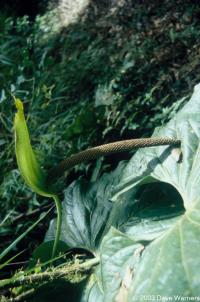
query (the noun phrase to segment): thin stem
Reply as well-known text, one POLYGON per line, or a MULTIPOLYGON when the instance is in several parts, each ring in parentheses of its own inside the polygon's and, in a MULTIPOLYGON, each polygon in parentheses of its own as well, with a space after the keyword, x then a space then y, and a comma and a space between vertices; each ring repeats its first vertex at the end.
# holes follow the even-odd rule
POLYGON ((61 230, 62 220, 62 207, 59 197, 56 195, 54 195, 53 198, 55 202, 56 206, 57 214, 57 221, 56 230, 55 239, 52 252, 52 260, 55 256, 58 248, 58 244, 60 239, 61 230))
POLYGON ((16 302, 29 301, 28 299, 32 298, 35 292, 35 289, 33 289, 35 288, 31 289, 21 294, 16 297, 5 300, 8 302, 16 302))

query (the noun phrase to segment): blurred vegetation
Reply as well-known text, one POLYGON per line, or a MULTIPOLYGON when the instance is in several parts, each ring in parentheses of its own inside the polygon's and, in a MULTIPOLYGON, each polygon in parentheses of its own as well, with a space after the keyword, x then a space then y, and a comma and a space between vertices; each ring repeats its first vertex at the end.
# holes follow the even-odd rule
MULTIPOLYGON (((11 93, 21 98, 24 102, 33 144, 43 165, 48 168, 73 153, 91 146, 122 139, 150 136, 155 128, 167 122, 183 105, 192 92, 193 86, 200 81, 200 44, 199 40, 200 30, 200 7, 198 3, 187 1, 149 1, 92 1, 77 19, 66 27, 62 26, 58 11, 55 7, 44 14, 38 14, 35 19, 24 16, 18 17, 4 9, 0 13, 0 177, 0 222, 9 214, 0 231, 4 239, 0 244, 2 250, 18 233, 22 232, 31 222, 30 218, 15 226, 10 225, 18 216, 25 212, 29 213, 38 207, 40 203, 47 205, 47 201, 36 198, 23 183, 16 168, 14 150, 12 124, 15 111, 11 93)), ((88 178, 96 166, 96 162, 78 167, 66 175, 66 184, 83 174, 88 178)), ((101 164, 101 172, 113 168, 120 159, 128 158, 127 153, 106 158, 101 164)), ((27 239, 26 244, 31 250, 41 238, 30 241, 27 239)), ((45 234, 45 225, 40 228, 45 234)))

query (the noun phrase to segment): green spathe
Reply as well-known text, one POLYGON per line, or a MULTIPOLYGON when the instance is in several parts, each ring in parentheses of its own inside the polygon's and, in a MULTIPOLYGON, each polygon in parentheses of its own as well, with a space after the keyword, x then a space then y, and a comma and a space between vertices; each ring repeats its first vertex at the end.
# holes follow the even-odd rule
POLYGON ((19 99, 15 99, 15 104, 17 109, 17 113, 15 115, 14 125, 15 133, 15 149, 17 161, 20 172, 23 177, 25 181, 30 187, 33 191, 43 196, 52 197, 52 193, 46 188, 44 171, 42 170, 37 161, 33 150, 31 145, 30 140, 29 134, 25 118, 24 113, 23 103, 19 99))
POLYGON ((44 172, 40 166, 36 158, 33 150, 31 145, 29 133, 24 114, 23 104, 20 99, 14 97, 15 103, 17 110, 14 121, 15 139, 15 150, 18 166, 21 174, 28 186, 35 192, 40 195, 53 198, 56 203, 57 211, 58 214, 56 236, 54 245, 53 250, 52 257, 54 257, 56 252, 57 247, 60 235, 61 221, 61 205, 58 196, 53 192, 49 189, 46 181, 46 177, 44 172))

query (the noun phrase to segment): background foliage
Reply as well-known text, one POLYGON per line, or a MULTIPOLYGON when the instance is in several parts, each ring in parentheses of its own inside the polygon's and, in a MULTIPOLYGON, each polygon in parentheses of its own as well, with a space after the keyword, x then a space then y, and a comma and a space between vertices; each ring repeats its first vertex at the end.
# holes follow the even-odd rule
MULTIPOLYGON (((75 18, 67 21, 71 1, 61 1, 59 7, 56 3, 50 3, 45 13, 44 5, 31 16, 25 16, 7 5, 0 13, 0 182, 0 218, 3 223, 0 232, 2 237, 0 248, 4 249, 18 234, 23 232, 32 222, 31 218, 36 215, 23 217, 24 213, 32 213, 42 204, 41 212, 48 207, 48 201, 35 196, 23 183, 17 170, 14 152, 12 127, 14 108, 11 92, 24 100, 30 130, 34 146, 43 165, 48 168, 71 154, 88 147, 120 139, 148 136, 152 134, 154 128, 167 122, 187 100, 192 88, 199 80, 199 42, 200 26, 199 19, 200 9, 198 3, 189 1, 159 1, 116 1, 89 1, 82 12, 75 14, 75 18)), ((115 167, 119 160, 131 157, 126 154, 121 154, 81 166, 66 174, 64 182, 68 184, 82 175, 89 179, 95 174, 100 174, 115 167)), ((16 249, 14 254, 28 246, 27 252, 18 260, 25 260, 31 253, 34 247, 43 240, 48 222, 40 224, 16 249)), ((6 269, 2 274, 6 276, 10 273, 6 269)))

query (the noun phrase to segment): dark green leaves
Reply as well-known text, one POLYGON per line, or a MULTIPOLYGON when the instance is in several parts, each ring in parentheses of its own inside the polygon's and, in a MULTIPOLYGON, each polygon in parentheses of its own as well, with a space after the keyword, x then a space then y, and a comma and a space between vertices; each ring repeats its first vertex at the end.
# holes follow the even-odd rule
MULTIPOLYGON (((107 231, 109 227, 109 219, 112 203, 108 200, 112 195, 112 190, 118 180, 117 174, 114 172, 109 175, 104 175, 101 179, 96 182, 89 182, 82 180, 75 181, 64 191, 63 212, 63 216, 61 240, 67 243, 68 247, 75 247, 84 248, 93 253, 96 253, 103 236, 107 231)), ((46 241, 54 239, 54 221, 53 221, 46 236, 46 241)), ((119 170, 123 169, 124 164, 120 164, 119 170)))
MULTIPOLYGON (((33 259, 35 262, 36 264, 39 260, 40 263, 48 262, 47 261, 51 260, 52 255, 52 251, 51 253, 54 243, 54 241, 47 241, 49 242, 44 242, 40 245, 34 250, 32 255, 33 259)), ((64 253, 67 249, 68 247, 65 242, 59 241, 55 256, 57 256, 61 253, 64 253)))
POLYGON ((200 86, 197 86, 193 96, 186 106, 166 126, 155 131, 154 136, 171 137, 181 139, 181 150, 169 147, 155 147, 142 149, 137 152, 127 164, 117 168, 111 177, 103 177, 94 184, 84 185, 82 181, 72 184, 65 192, 67 227, 63 229, 63 235, 71 246, 81 245, 92 250, 97 250, 100 255, 100 264, 92 275, 83 295, 83 301, 91 302, 95 301, 124 302, 140 301, 142 295, 149 295, 170 296, 173 300, 176 295, 187 297, 194 297, 200 295, 200 274, 198 268, 200 264, 199 252, 200 248, 200 179, 199 175, 200 167, 200 86), (109 204, 111 199, 114 205, 109 204), (117 228, 109 228, 113 225, 117 228))

